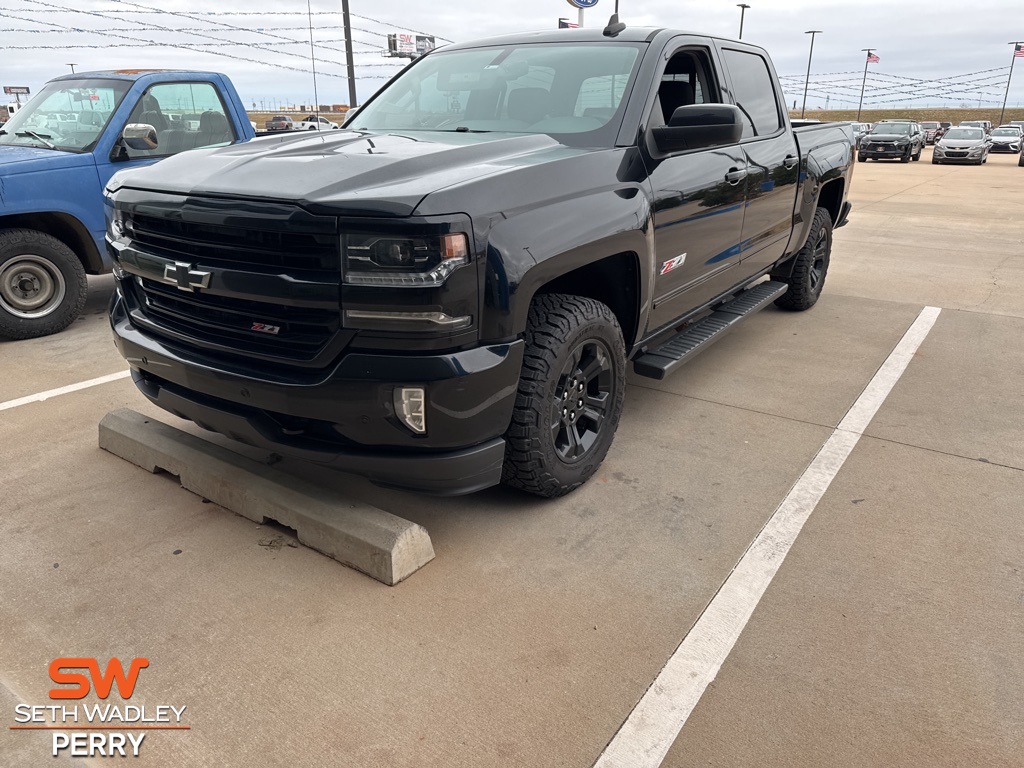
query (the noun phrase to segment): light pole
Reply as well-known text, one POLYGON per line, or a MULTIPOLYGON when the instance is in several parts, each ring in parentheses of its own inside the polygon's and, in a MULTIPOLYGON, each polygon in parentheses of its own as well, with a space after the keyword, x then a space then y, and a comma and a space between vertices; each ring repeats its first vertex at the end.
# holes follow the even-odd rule
POLYGON ((1024 41, 1013 41, 1008 44, 1015 46, 1011 61, 1011 68, 1008 76, 1008 80, 998 124, 1001 125, 1004 117, 1008 95, 1012 78, 1014 64, 1017 57, 1024 55, 1024 47, 1019 47, 1024 45, 1024 41))
POLYGON ((811 34, 811 41, 808 62, 807 73, 805 79, 805 87, 803 99, 803 103, 801 113, 801 118, 803 118, 805 114, 807 93, 809 81, 809 77, 813 52, 814 42, 816 34, 823 33, 819 30, 813 30, 805 32, 805 34, 811 34))
POLYGON ((76 64, 74 63, 70 63, 66 64, 71 68, 72 75, 73 74, 75 73, 75 68, 76 64))
POLYGON ((349 0, 342 0, 342 8, 346 58, 346 67, 348 79, 349 101, 349 109, 355 109, 357 105, 356 76, 354 69, 352 46, 352 31, 349 7, 349 0))
POLYGON ((864 72, 862 82, 862 86, 859 103, 858 104, 857 121, 860 121, 864 93, 866 82, 866 77, 868 66, 868 64, 872 62, 872 53, 874 49, 862 49, 862 52, 866 52, 866 56, 864 72))
POLYGON ((745 10, 751 7, 749 4, 741 3, 736 5, 741 9, 741 18, 740 22, 738 39, 742 40, 744 22, 745 10))

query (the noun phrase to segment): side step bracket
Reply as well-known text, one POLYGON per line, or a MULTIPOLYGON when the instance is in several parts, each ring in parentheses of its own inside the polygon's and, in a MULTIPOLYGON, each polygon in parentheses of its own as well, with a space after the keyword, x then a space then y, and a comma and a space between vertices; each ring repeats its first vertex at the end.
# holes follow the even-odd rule
POLYGON ((656 349, 645 353, 634 361, 634 370, 639 375, 656 379, 663 379, 722 337, 733 327, 746 318, 767 306, 786 292, 789 285, 776 281, 766 281, 757 284, 737 295, 734 299, 719 307, 709 315, 685 329, 656 349))

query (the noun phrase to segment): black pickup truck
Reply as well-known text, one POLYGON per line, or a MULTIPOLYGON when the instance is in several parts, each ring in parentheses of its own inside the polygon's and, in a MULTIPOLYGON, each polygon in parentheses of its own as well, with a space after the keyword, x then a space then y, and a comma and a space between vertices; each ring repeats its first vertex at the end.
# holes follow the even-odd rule
POLYGON ((608 28, 523 34, 449 46, 417 59, 347 120, 344 131, 259 138, 237 146, 191 152, 110 180, 108 243, 118 282, 109 313, 115 339, 139 389, 161 408, 234 439, 362 474, 381 485, 438 494, 467 493, 502 482, 549 498, 571 492, 595 472, 609 449, 622 409, 628 361, 640 375, 662 379, 742 319, 773 302, 786 310, 807 310, 817 301, 828 269, 833 228, 846 222, 854 137, 849 123, 792 128, 769 56, 752 45, 683 32, 609 24, 608 28))

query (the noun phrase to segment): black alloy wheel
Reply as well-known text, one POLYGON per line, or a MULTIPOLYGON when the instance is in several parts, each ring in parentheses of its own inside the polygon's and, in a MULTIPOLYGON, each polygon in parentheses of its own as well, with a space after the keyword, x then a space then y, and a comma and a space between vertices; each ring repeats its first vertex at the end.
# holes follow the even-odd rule
POLYGON ((590 339, 580 344, 571 354, 558 379, 552 405, 551 427, 553 444, 558 457, 567 464, 582 460, 598 441, 616 394, 616 383, 611 361, 613 355, 602 340, 590 339))
POLYGON ((567 294, 542 294, 532 301, 524 337, 523 365, 510 424, 505 436, 506 446, 502 483, 547 498, 561 497, 583 484, 595 473, 610 448, 621 415, 625 391, 625 346, 617 317, 606 304, 590 298, 567 294))

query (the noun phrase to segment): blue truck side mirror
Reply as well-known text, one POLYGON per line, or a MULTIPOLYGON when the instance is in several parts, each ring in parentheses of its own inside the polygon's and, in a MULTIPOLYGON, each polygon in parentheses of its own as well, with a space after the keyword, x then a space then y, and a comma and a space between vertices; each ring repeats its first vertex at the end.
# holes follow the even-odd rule
POLYGON ((130 148, 136 150, 150 150, 158 148, 158 138, 156 130, 152 125, 141 123, 127 124, 122 133, 122 137, 125 144, 130 148))

